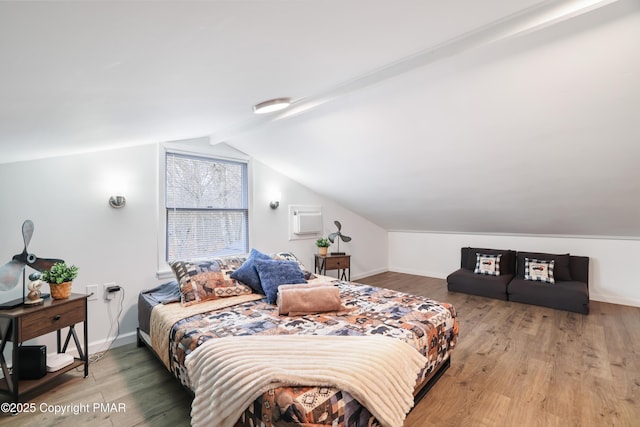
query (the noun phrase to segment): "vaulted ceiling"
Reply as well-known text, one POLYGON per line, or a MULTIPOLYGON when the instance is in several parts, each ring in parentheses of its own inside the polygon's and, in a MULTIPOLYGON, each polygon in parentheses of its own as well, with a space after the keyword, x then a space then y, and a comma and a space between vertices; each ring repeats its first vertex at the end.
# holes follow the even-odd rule
POLYGON ((101 149, 210 135, 213 143, 225 142, 390 230, 410 230, 640 237, 640 43, 640 3, 634 0, 603 1, 465 0, 450 2, 419 0, 259 1, 151 2, 0 2, 0 163, 101 149), (253 116, 251 106, 259 101, 284 96, 294 99, 292 109, 266 116, 253 116))

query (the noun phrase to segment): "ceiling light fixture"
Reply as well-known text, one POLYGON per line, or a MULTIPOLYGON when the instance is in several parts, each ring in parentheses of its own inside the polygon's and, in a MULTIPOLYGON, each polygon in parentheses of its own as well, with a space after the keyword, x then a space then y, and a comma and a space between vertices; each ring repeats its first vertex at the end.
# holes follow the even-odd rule
POLYGON ((257 104, 253 106, 254 113, 258 114, 262 114, 274 112, 282 110, 288 107, 291 103, 291 98, 278 98, 265 101, 257 104))

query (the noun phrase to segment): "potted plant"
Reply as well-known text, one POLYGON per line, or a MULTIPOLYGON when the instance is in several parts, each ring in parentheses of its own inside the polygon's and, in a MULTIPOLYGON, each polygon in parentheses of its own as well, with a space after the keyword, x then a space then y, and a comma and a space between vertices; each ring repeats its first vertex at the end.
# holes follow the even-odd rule
POLYGON ((319 255, 324 256, 328 255, 327 254, 328 247, 330 246, 330 241, 326 238, 320 238, 316 240, 316 245, 319 249, 319 255))
POLYGON ((71 293, 72 282, 77 276, 79 268, 74 265, 69 266, 64 262, 59 262, 54 264, 53 264, 51 268, 42 272, 41 279, 50 284, 51 295, 53 299, 65 299, 69 297, 71 293))

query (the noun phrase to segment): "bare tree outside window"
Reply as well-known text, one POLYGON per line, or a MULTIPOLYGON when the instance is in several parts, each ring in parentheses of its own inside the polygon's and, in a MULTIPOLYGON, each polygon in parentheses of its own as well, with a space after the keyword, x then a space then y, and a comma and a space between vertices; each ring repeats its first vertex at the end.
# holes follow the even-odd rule
POLYGON ((167 239, 166 260, 206 258, 248 252, 248 222, 247 167, 246 163, 172 153, 166 153, 166 187, 167 239))

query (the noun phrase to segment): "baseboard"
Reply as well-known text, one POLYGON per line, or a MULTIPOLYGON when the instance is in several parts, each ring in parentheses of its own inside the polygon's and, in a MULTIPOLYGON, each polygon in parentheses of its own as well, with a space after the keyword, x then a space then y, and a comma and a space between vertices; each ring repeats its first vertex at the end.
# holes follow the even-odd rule
POLYGON ((423 270, 411 269, 400 268, 390 267, 388 271, 407 274, 422 276, 443 279, 447 279, 445 278, 449 275, 444 273, 423 270))
MULTIPOLYGON (((351 281, 355 281, 362 278, 371 276, 389 271, 387 268, 381 268, 379 269, 370 270, 365 272, 360 272, 356 274, 352 273, 350 277, 351 281)), ((337 270, 330 270, 325 273, 326 276, 336 279, 338 278, 338 274, 337 270)))
POLYGON ((89 344, 89 354, 94 354, 103 351, 107 350, 109 348, 113 348, 136 342, 136 333, 137 332, 133 331, 128 333, 122 334, 115 338, 111 344, 112 339, 95 341, 89 344))
MULTIPOLYGON (((101 340, 94 341, 89 343, 89 349, 88 354, 91 355, 104 351, 108 349, 122 346, 128 344, 136 342, 136 332, 135 331, 120 335, 114 339, 113 338, 101 340)), ((75 357, 79 357, 76 346, 67 348, 67 353, 71 354, 75 357)), ((48 356, 50 354, 52 355, 56 353, 48 352, 48 356)))
POLYGON ((614 304, 623 305, 627 306, 640 307, 640 300, 626 298, 616 297, 618 296, 603 295, 598 293, 594 293, 594 292, 590 290, 590 300, 614 304))
POLYGON ((351 281, 355 281, 362 278, 371 276, 383 273, 390 271, 386 268, 379 268, 381 269, 376 269, 365 272, 362 272, 351 276, 351 281))

